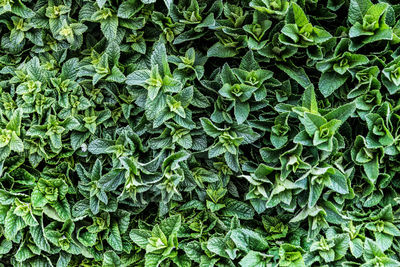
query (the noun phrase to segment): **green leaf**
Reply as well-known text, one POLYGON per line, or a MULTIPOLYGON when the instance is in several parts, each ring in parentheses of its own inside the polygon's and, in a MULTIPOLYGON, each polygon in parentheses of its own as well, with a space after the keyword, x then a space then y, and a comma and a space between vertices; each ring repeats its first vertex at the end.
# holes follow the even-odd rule
POLYGON ((308 203, 308 207, 311 208, 315 206, 320 197, 322 193, 324 186, 323 184, 319 184, 315 183, 315 184, 311 186, 309 196, 308 203))
POLYGON ((201 256, 203 255, 203 251, 199 242, 195 241, 193 241, 188 243, 182 248, 187 256, 193 261, 197 263, 200 263, 201 256))
POLYGON ((44 228, 43 230, 42 224, 39 225, 30 227, 30 233, 35 244, 42 250, 46 251, 50 251, 50 245, 45 237, 44 232, 44 228))
POLYGON ((116 189, 123 181, 124 177, 124 171, 120 169, 115 169, 102 176, 100 180, 98 182, 101 187, 103 190, 108 191, 112 191, 116 189))
POLYGON ((225 258, 229 258, 229 256, 227 252, 226 251, 226 243, 222 237, 213 237, 209 239, 208 240, 207 245, 207 249, 216 254, 220 256, 225 258))
POLYGON ((117 35, 118 25, 118 18, 116 15, 112 15, 112 16, 102 21, 100 27, 101 25, 101 29, 105 37, 109 40, 113 40, 115 39, 117 35))
POLYGON ((36 186, 32 193, 31 198, 31 200, 33 207, 41 207, 45 206, 48 202, 44 195, 41 193, 37 187, 36 186))
POLYGON ((103 8, 103 7, 107 1, 108 0, 96 0, 97 5, 101 8, 103 8))
POLYGON ((89 138, 90 134, 89 132, 72 132, 70 137, 71 143, 71 145, 72 149, 76 150, 82 146, 88 138, 89 138))
POLYGON ((382 251, 386 251, 387 249, 391 247, 393 240, 393 236, 388 234, 378 232, 374 232, 375 240, 376 243, 382 251))
POLYGON ((52 206, 56 211, 59 217, 64 220, 71 218, 71 216, 70 207, 68 202, 65 198, 62 200, 51 204, 52 206))
POLYGON ((115 222, 111 224, 110 233, 107 239, 107 241, 112 248, 117 251, 122 251, 122 241, 119 228, 117 223, 115 222))
POLYGON ((348 249, 349 249, 350 238, 348 234, 341 234, 334 237, 335 247, 334 245, 335 256, 334 260, 339 260, 343 258, 346 254, 348 249))
POLYGON ((273 257, 272 255, 267 255, 257 251, 250 251, 247 255, 243 257, 239 263, 240 266, 245 267, 267 267, 269 264, 269 259, 273 257))
POLYGON ((300 28, 309 23, 309 22, 304 12, 300 6, 295 3, 292 3, 291 6, 293 13, 296 25, 300 28))
POLYGON ((15 132, 13 132, 12 135, 10 142, 10 147, 11 151, 19 152, 23 152, 24 150, 24 146, 23 141, 19 138, 15 132))
POLYGON ((224 129, 219 128, 214 125, 209 119, 205 118, 201 118, 201 123, 204 130, 206 134, 212 137, 217 137, 222 133, 224 129))
POLYGON ((331 120, 336 119, 341 121, 342 123, 346 121, 354 112, 356 109, 356 104, 353 102, 351 102, 337 108, 331 111, 323 117, 326 118, 324 119, 331 120))
POLYGON ((249 103, 246 102, 244 103, 238 101, 235 103, 234 110, 235 117, 236 119, 238 124, 241 124, 246 121, 250 112, 250 107, 249 103))
POLYGON ((306 108, 312 113, 318 113, 318 104, 316 98, 315 92, 313 87, 312 86, 308 86, 305 90, 302 99, 302 106, 306 108))
POLYGON ((236 56, 238 53, 234 48, 226 47, 222 44, 218 42, 216 43, 208 49, 207 53, 207 57, 229 58, 232 57, 236 56))
POLYGON ((13 13, 17 15, 24 18, 33 18, 31 17, 35 16, 35 12, 34 12, 20 1, 16 1, 16 2, 11 8, 12 13, 13 13))
POLYGON ((363 163, 363 168, 367 176, 370 180, 374 181, 378 178, 379 174, 379 165, 378 158, 376 155, 372 160, 364 164, 363 163))
POLYGON ((15 256, 16 261, 21 262, 23 262, 30 258, 34 256, 34 255, 31 251, 25 244, 26 243, 22 243, 16 253, 15 256))
POLYGON ((128 19, 135 15, 138 11, 139 12, 142 7, 144 2, 140 2, 137 0, 135 1, 126 1, 122 2, 119 6, 117 15, 121 18, 128 19))
POLYGON ((23 110, 19 108, 15 111, 14 111, 13 115, 8 123, 7 122, 6 129, 7 129, 15 132, 17 136, 20 136, 21 123, 23 112, 23 110))
POLYGON ((0 255, 3 255, 9 253, 10 250, 12 249, 13 245, 12 241, 4 239, 3 239, 1 243, 0 244, 0 255))
POLYGON ((146 253, 145 258, 145 266, 148 267, 158 267, 162 261, 163 260, 163 256, 159 254, 150 253, 146 253))
POLYGON ((114 65, 111 71, 111 73, 106 79, 107 81, 119 83, 123 83, 125 80, 126 79, 125 76, 119 68, 115 65, 115 67, 114 65))
POLYGON ((50 142, 53 148, 57 151, 61 149, 62 147, 62 141, 61 134, 57 134, 52 132, 49 134, 50 142))
POLYGON ((362 23, 364 15, 365 15, 367 11, 372 5, 371 1, 369 0, 350 0, 350 2, 348 14, 348 19, 351 24, 356 24, 354 23, 358 22, 362 23))
POLYGON ((160 225, 160 228, 162 231, 166 236, 170 236, 174 234, 178 233, 179 229, 181 226, 181 216, 179 215, 175 215, 173 216, 168 218, 162 221, 160 225))
POLYGON ((71 254, 63 252, 62 250, 60 253, 60 255, 57 261, 57 267, 64 267, 68 266, 71 260, 72 256, 71 254))
POLYGON ((113 145, 113 142, 108 140, 97 139, 95 140, 89 144, 88 149, 89 152, 96 155, 99 154, 107 153, 107 149, 113 145))
POLYGON ((364 256, 365 260, 369 260, 374 258, 377 257, 382 257, 386 256, 384 254, 380 248, 375 242, 368 238, 367 238, 364 243, 364 256))
POLYGON ((132 229, 129 235, 132 241, 142 248, 145 249, 148 243, 148 240, 151 236, 151 232, 146 230, 136 229, 132 229))
POLYGON ((357 238, 355 239, 350 241, 350 250, 352 255, 357 258, 361 257, 363 253, 363 244, 361 239, 357 238))
POLYGON ((144 86, 146 82, 150 77, 150 71, 148 70, 138 70, 133 72, 126 77, 126 83, 129 85, 137 85, 144 86))
POLYGON ((25 224, 21 217, 18 216, 14 214, 13 209, 10 209, 7 213, 7 215, 4 222, 4 227, 5 231, 4 232, 4 236, 9 240, 14 240, 14 239, 20 229, 21 230, 24 226, 25 228, 25 224))
POLYGON ((306 89, 310 87, 311 88, 313 88, 313 85, 310 80, 308 76, 302 67, 299 67, 292 64, 289 65, 277 64, 277 67, 286 73, 289 77, 293 79, 298 83, 304 88, 306 89))
POLYGON ((254 211, 248 204, 232 199, 228 199, 225 203, 226 207, 223 211, 224 215, 229 216, 235 216, 235 215, 240 219, 246 220, 250 220, 252 219, 254 215, 254 211))
POLYGON ((348 77, 347 75, 341 75, 335 72, 323 72, 321 76, 318 84, 320 92, 324 97, 328 97, 345 83, 348 77))
POLYGON ((308 134, 311 136, 313 136, 315 132, 321 128, 321 127, 327 123, 327 120, 323 117, 319 115, 307 112, 307 113, 303 114, 305 115, 303 120, 302 121, 308 134))
POLYGON ((340 171, 336 170, 335 173, 330 176, 330 184, 327 185, 329 188, 341 194, 345 194, 349 193, 346 176, 341 173, 340 171))
POLYGON ((238 248, 244 251, 249 252, 252 250, 259 251, 265 251, 269 246, 267 241, 266 240, 265 236, 263 236, 256 232, 246 229, 234 229, 231 233, 231 238, 235 244, 238 248))
POLYGON ((166 48, 164 43, 159 42, 154 45, 154 49, 151 55, 151 62, 152 66, 158 66, 158 70, 159 70, 162 77, 169 76, 171 76, 171 74, 168 62, 166 48))
POLYGON ((104 254, 103 262, 102 267, 106 267, 119 266, 121 265, 121 262, 119 256, 113 251, 106 251, 104 254))

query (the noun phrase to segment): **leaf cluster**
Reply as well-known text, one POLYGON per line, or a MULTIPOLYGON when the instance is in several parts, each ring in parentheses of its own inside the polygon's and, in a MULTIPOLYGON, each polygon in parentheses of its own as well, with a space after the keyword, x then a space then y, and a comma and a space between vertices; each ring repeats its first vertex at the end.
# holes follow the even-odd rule
POLYGON ((281 266, 400 266, 400 183, 398 163, 400 159, 400 4, 393 0, 77 0, 0 0, 0 266, 105 266, 156 266, 258 267, 281 266))

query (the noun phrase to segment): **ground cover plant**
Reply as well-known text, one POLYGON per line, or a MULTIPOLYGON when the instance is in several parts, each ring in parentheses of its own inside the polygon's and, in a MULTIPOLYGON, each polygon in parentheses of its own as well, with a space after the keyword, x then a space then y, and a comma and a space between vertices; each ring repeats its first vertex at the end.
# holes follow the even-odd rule
POLYGON ((152 266, 253 267, 282 266, 400 266, 400 28, 400 3, 396 0, 97 0, 0 0, 0 266, 152 266))

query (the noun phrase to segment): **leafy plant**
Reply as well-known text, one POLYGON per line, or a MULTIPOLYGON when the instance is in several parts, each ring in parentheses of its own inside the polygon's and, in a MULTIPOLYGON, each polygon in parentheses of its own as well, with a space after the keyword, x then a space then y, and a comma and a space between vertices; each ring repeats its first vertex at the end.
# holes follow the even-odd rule
POLYGON ((400 200, 399 196, 400 124, 400 4, 394 0, 215 0, 128 0, 122 1, 100 0, 0 0, 0 266, 102 266, 255 267, 290 266, 400 266, 400 200))

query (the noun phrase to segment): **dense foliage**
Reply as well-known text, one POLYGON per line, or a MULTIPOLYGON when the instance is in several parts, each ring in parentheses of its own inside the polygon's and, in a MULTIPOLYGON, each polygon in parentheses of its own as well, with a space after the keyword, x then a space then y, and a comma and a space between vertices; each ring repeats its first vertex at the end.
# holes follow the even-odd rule
POLYGON ((204 267, 331 266, 400 266, 400 12, 398 0, 130 0, 0 0, 0 266, 200 266, 204 267))

